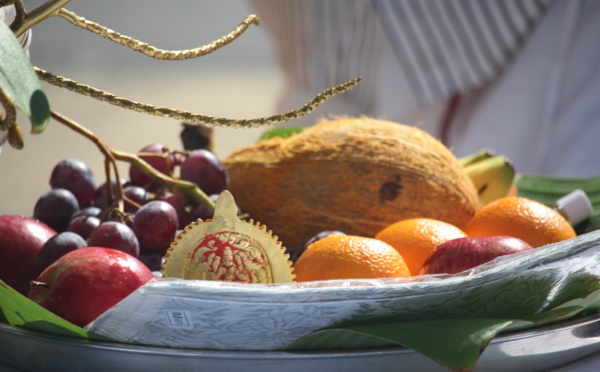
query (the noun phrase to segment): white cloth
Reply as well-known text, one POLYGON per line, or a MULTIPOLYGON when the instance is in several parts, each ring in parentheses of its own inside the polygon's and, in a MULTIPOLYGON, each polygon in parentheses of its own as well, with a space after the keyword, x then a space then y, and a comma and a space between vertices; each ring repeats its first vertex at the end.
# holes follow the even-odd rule
POLYGON ((396 56, 410 83, 414 94, 424 104, 450 98, 454 93, 463 92, 479 87, 499 75, 516 54, 550 4, 552 0, 503 0, 464 0, 456 1, 434 0, 425 1, 403 0, 380 0, 371 2, 374 11, 396 56))
MULTIPOLYGON (((600 152, 595 149, 600 135, 600 15, 600 2, 595 0, 556 0, 550 5, 507 66, 491 81, 483 86, 461 94, 460 99, 443 139, 458 157, 486 147, 507 156, 514 162, 517 172, 572 177, 600 176, 600 152)), ((316 113, 286 125, 312 125, 320 115, 367 115, 409 124, 417 124, 436 137, 442 139, 442 123, 448 104, 446 99, 423 105, 411 87, 410 79, 398 61, 394 46, 389 42, 380 19, 369 2, 361 0, 252 0, 256 13, 272 36, 279 60, 288 84, 279 109, 287 110, 301 106, 316 93, 360 75, 364 80, 350 92, 335 97, 321 106, 316 113)))

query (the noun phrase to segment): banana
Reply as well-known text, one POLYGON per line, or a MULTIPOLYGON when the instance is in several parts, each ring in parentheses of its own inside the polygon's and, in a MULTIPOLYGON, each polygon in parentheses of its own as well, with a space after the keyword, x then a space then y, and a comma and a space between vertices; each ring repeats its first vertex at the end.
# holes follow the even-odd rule
POLYGON ((481 207, 495 200, 507 195, 513 183, 516 173, 513 165, 506 156, 498 155, 492 155, 464 166, 465 171, 472 181, 478 191, 481 207))
POLYGON ((459 158, 458 159, 459 163, 464 167, 468 166, 475 163, 485 159, 490 158, 496 155, 493 150, 485 148, 466 156, 459 158))

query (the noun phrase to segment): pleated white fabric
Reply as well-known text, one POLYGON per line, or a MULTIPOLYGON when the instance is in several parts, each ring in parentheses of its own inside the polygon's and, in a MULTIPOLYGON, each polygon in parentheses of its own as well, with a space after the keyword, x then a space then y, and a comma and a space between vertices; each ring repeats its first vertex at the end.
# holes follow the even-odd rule
MULTIPOLYGON (((274 41, 280 64, 289 83, 297 91, 304 91, 317 93, 328 88, 345 82, 354 77, 364 76, 365 71, 375 71, 380 62, 381 50, 384 40, 378 22, 374 22, 374 14, 368 1, 329 0, 325 1, 284 0, 279 1, 253 1, 253 5, 263 25, 275 36, 274 41)), ((363 79, 358 90, 354 89, 335 99, 353 108, 348 114, 373 111, 377 101, 377 79, 363 79)), ((287 108, 296 107, 301 101, 294 96, 281 105, 287 108)), ((305 99, 314 93, 307 93, 305 99)))
POLYGON ((419 101, 426 104, 444 99, 456 93, 464 92, 481 86, 498 75, 512 59, 553 0, 420 0, 379 0, 371 2, 373 9, 381 23, 391 46, 410 83, 413 90, 419 101))
MULTIPOLYGON (((382 32, 397 59, 418 102, 425 105, 445 99, 456 93, 465 92, 483 85, 501 73, 517 52, 551 4, 552 0, 389 0, 365 1, 333 0, 322 1, 284 0, 274 1, 256 0, 252 2, 265 24, 277 32, 285 31, 286 37, 275 39, 286 52, 278 57, 297 88, 340 84, 349 76, 358 76, 365 70, 373 69, 379 62, 382 32), (327 63, 319 67, 329 72, 320 76, 313 72, 316 59, 327 63)), ((363 98, 354 97, 356 108, 368 109, 373 107, 374 87, 356 91, 363 98)))

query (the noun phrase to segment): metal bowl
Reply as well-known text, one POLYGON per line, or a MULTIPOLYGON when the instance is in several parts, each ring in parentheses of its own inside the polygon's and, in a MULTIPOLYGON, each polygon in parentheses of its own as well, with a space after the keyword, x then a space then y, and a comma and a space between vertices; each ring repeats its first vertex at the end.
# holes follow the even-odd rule
MULTIPOLYGON (((429 359, 409 349, 398 347, 328 351, 287 352, 283 351, 224 351, 166 348, 117 343, 88 342, 45 334, 0 324, 0 363, 16 368, 20 371, 89 371, 118 371, 171 372, 197 370, 216 371, 236 371, 245 370, 266 372, 275 371, 371 371, 448 371, 429 359)), ((559 367, 600 351, 600 315, 538 328, 533 330, 503 334, 493 340, 481 356, 474 371, 500 371, 517 370, 522 372, 535 371, 559 367)))

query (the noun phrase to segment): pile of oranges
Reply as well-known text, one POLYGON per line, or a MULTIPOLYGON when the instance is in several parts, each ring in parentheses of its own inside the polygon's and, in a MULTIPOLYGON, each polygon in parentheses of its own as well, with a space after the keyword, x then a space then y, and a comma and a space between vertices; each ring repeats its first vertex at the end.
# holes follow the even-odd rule
POLYGON ((576 233, 570 223, 561 215, 551 208, 531 199, 514 196, 507 196, 486 205, 476 213, 464 229, 439 220, 424 218, 416 218, 399 221, 381 230, 374 238, 340 235, 332 235, 312 243, 302 254, 294 265, 297 282, 334 279, 352 279, 418 276, 424 262, 437 246, 449 240, 469 236, 494 236, 501 235, 519 238, 535 248, 575 237, 576 233))

